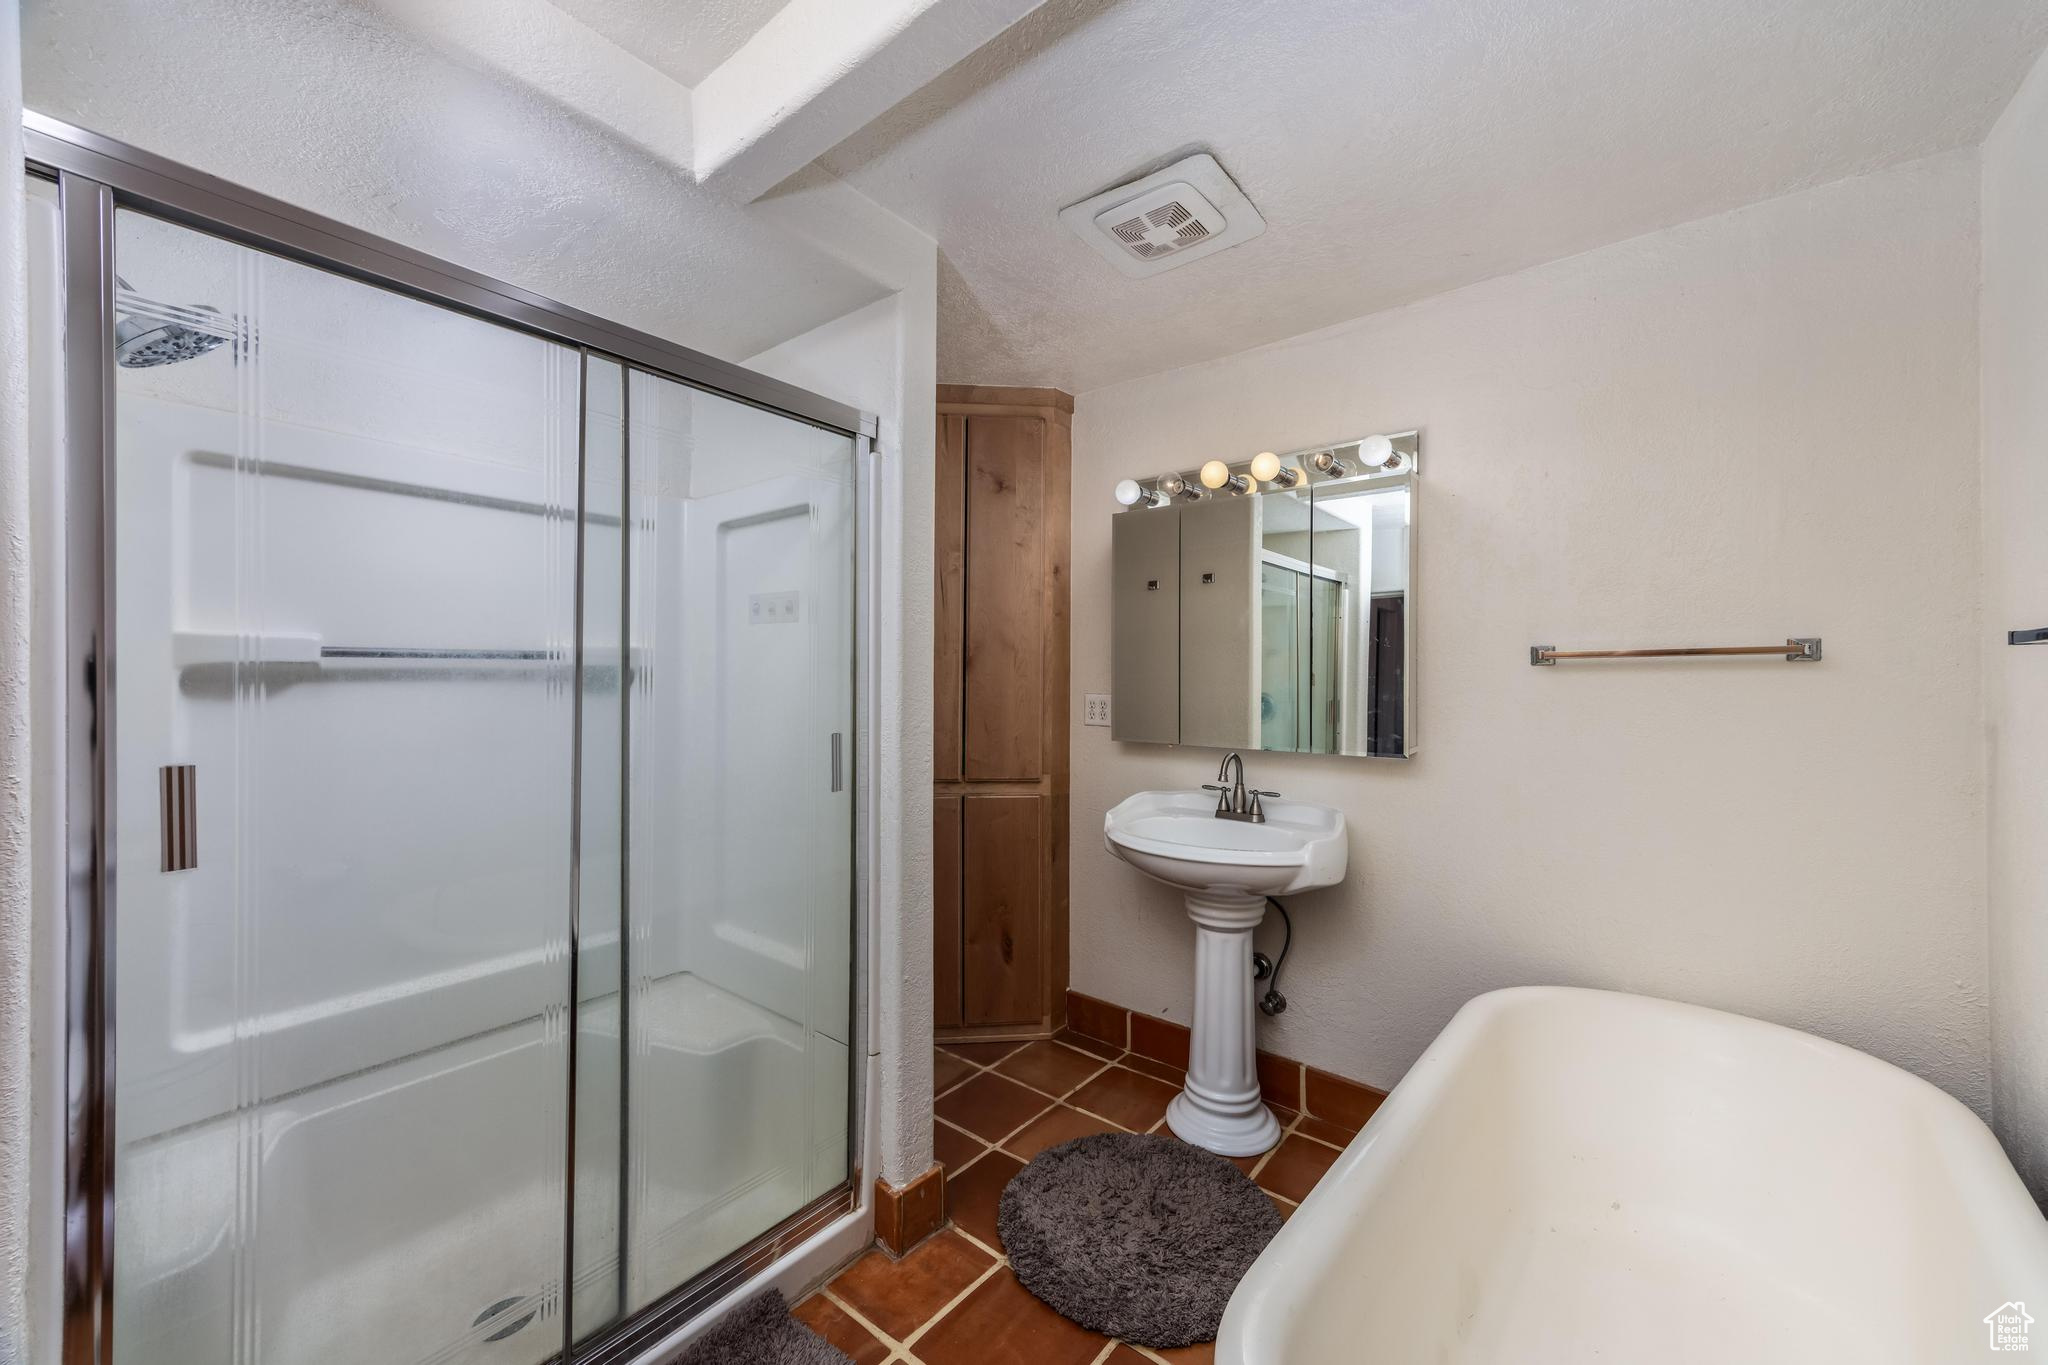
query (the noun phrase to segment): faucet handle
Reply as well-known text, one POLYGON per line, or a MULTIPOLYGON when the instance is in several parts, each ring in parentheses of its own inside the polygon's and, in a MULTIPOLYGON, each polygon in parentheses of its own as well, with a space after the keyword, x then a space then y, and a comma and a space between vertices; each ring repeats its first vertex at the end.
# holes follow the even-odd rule
POLYGON ((1229 805, 1231 788, 1228 784, 1211 783, 1202 785, 1202 790, 1211 791, 1218 793, 1218 801, 1217 812, 1221 813, 1230 809, 1229 805))
POLYGON ((1282 796, 1281 792, 1269 790, 1255 790, 1249 792, 1249 814, 1254 822, 1263 823, 1265 818, 1261 798, 1282 796))

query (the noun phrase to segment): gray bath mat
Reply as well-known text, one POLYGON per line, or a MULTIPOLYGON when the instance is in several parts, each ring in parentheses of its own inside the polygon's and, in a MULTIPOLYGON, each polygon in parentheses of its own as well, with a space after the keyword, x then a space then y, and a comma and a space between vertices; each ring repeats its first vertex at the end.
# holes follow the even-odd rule
POLYGON ((792 1317, 780 1291, 770 1289, 739 1306, 695 1342, 679 1357, 675 1365, 854 1365, 849 1357, 792 1317))
POLYGON ((1016 1277, 1031 1292, 1065 1317, 1094 1331, 1153 1348, 1174 1348, 1214 1339, 1230 1294, 1282 1223, 1276 1205, 1230 1161, 1170 1137, 1100 1133, 1045 1150, 1011 1180, 1000 1200, 998 1230, 1016 1277))

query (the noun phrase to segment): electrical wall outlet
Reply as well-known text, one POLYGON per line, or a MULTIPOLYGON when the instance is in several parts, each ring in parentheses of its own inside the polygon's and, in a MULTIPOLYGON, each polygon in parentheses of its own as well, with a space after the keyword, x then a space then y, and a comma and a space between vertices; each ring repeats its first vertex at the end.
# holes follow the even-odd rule
POLYGON ((1085 698, 1084 725, 1106 727, 1111 725, 1111 696, 1104 694, 1087 694, 1085 698))

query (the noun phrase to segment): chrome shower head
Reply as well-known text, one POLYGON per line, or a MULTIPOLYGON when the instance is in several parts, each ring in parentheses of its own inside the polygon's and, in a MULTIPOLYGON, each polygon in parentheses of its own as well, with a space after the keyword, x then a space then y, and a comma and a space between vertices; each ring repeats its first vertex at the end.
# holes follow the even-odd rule
POLYGON ((130 306, 116 308, 115 353, 117 364, 129 368, 146 368, 176 363, 203 355, 230 339, 233 321, 216 309, 206 305, 165 305, 133 297, 133 288, 117 276, 119 288, 131 296, 130 306))

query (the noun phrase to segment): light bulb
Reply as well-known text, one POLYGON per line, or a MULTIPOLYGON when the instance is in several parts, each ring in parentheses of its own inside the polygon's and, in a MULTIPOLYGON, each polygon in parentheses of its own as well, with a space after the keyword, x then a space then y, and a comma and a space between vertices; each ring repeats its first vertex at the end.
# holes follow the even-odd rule
POLYGON ((1160 491, 1170 497, 1179 496, 1186 491, 1186 483, 1177 473, 1168 473, 1159 477, 1156 481, 1156 485, 1160 491))
POLYGON ((1199 479, 1203 486, 1213 490, 1223 488, 1230 480, 1231 476, 1227 465, 1222 460, 1212 460, 1205 463, 1199 471, 1199 479))
POLYGON ((1114 495, 1117 502, 1127 507, 1138 504, 1144 497, 1143 489, 1137 481, 1132 479, 1124 479, 1117 483, 1114 490, 1114 495))
POLYGON ((1276 453, 1268 451, 1255 456, 1251 462, 1249 468, 1252 479, 1259 482, 1272 482, 1282 489, 1295 487, 1301 480, 1302 474, 1298 469, 1284 465, 1276 453))
POLYGON ((1367 468, 1378 469, 1385 467, 1393 457, 1393 447, 1390 439, 1383 435, 1375 435, 1366 438, 1359 444, 1359 455, 1362 462, 1367 468))

